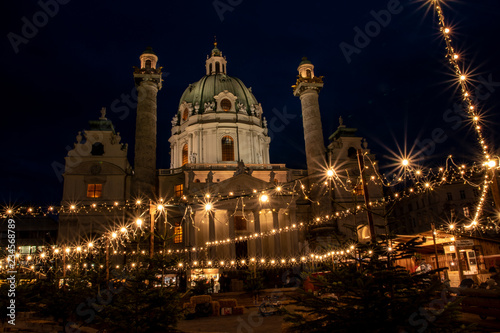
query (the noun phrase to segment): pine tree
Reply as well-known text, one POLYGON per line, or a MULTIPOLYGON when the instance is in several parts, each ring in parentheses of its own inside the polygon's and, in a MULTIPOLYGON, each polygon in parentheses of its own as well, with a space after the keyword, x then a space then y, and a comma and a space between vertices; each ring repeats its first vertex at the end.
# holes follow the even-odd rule
POLYGON ((156 277, 162 273, 160 267, 165 263, 157 258, 145 263, 144 267, 137 267, 131 270, 127 275, 115 280, 114 285, 113 297, 111 302, 103 307, 102 311, 97 314, 97 321, 101 329, 106 329, 108 333, 119 332, 129 332, 133 333, 148 332, 176 332, 175 327, 182 315, 182 309, 180 302, 180 295, 174 286, 162 286, 161 281, 156 277))
MULTIPOLYGON (((321 291, 321 295, 303 292, 297 299, 299 307, 293 312, 288 313, 286 319, 289 323, 291 332, 435 332, 460 332, 465 329, 457 322, 458 314, 459 298, 449 296, 445 285, 438 280, 435 270, 425 274, 413 275, 401 267, 391 267, 389 258, 380 245, 371 249, 372 253, 368 256, 337 263, 326 274, 311 278, 313 282, 321 291)), ((396 251, 402 249, 396 249, 392 253, 395 258, 408 256, 408 251, 396 251)), ((360 245, 358 255, 366 250, 360 245)))

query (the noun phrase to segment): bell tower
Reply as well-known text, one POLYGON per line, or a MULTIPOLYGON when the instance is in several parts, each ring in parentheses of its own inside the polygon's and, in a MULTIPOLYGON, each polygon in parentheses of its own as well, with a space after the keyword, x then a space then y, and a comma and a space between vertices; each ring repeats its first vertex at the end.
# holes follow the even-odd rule
POLYGON ((325 149, 319 105, 319 92, 323 86, 323 77, 318 77, 314 75, 314 66, 305 56, 297 69, 299 73, 296 85, 292 86, 294 95, 300 97, 302 110, 306 156, 307 162, 307 167, 309 176, 324 170, 326 166, 325 161, 325 149))
POLYGON ((134 68, 134 79, 138 94, 135 146, 134 174, 132 192, 134 196, 153 198, 155 194, 156 180, 157 114, 157 92, 162 88, 161 67, 157 68, 158 57, 149 46, 140 56, 140 68, 134 68))

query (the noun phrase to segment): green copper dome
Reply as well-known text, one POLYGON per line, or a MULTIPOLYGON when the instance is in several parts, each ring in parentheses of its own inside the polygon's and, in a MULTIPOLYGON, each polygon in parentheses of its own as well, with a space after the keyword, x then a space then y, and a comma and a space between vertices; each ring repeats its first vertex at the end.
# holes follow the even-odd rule
POLYGON ((228 76, 225 74, 215 74, 202 77, 199 81, 189 85, 183 94, 180 100, 179 107, 183 102, 192 103, 193 107, 197 102, 200 105, 199 112, 204 113, 204 106, 206 102, 216 102, 213 97, 226 90, 237 97, 236 103, 243 103, 249 115, 250 113, 250 106, 253 105, 259 104, 250 89, 249 90, 240 79, 228 76))
POLYGON ((146 50, 141 54, 152 54, 156 55, 152 48, 153 47, 147 47, 146 50))
POLYGON ((307 57, 303 57, 302 60, 299 65, 300 66, 304 64, 312 64, 311 61, 308 60, 307 57))
POLYGON ((214 56, 221 56, 221 51, 217 48, 217 44, 215 44, 213 49, 211 53, 213 57, 214 56))

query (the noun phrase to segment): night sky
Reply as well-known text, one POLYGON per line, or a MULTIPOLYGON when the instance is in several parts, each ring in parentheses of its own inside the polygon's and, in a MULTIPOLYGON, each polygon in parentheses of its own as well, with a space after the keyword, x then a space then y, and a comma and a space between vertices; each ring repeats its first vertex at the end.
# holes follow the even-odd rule
MULTIPOLYGON (((177 111, 180 97, 189 84, 198 81, 205 73, 205 59, 212 49, 215 34, 220 49, 227 58, 228 75, 238 77, 252 89, 268 120, 278 117, 272 138, 270 154, 272 163, 285 163, 292 168, 305 168, 305 159, 300 100, 291 94, 299 63, 304 55, 314 63, 316 75, 324 76, 325 85, 319 96, 325 140, 337 129, 339 116, 343 116, 345 125, 359 129, 358 135, 368 138, 369 146, 384 166, 391 151, 425 141, 436 131, 442 135, 432 154, 422 153, 420 163, 427 166, 436 166, 452 153, 458 161, 472 161, 477 155, 474 135, 465 121, 451 111, 459 99, 444 54, 444 46, 431 12, 427 13, 422 1, 398 1, 272 1, 240 0, 192 1, 95 1, 61 0, 57 8, 47 5, 51 15, 40 14, 43 6, 56 0, 37 1, 3 1, 1 5, 2 56, 1 125, 0 203, 34 203, 40 205, 59 204, 62 196, 62 183, 52 166, 63 164, 68 147, 72 147, 78 131, 88 128, 88 121, 97 119, 102 106, 108 109, 108 117, 129 147, 129 161, 133 164, 135 112, 121 96, 130 95, 134 87, 132 66, 139 66, 139 55, 150 45, 157 54, 164 73, 163 89, 158 93, 158 168, 168 168, 170 164, 168 139, 171 133, 171 119, 177 111), (367 25, 375 29, 368 41, 347 58, 339 45, 355 45, 356 29, 365 30, 367 25), (390 14, 383 26, 377 25, 373 14, 389 7, 398 8, 398 13, 390 14), (39 26, 35 32, 24 26, 35 21, 39 26)), ((486 135, 493 146, 498 147, 496 132, 500 118, 497 112, 500 101, 500 3, 496 0, 449 1, 451 8, 445 8, 445 14, 451 24, 455 45, 480 88, 481 104, 488 121, 486 135)))

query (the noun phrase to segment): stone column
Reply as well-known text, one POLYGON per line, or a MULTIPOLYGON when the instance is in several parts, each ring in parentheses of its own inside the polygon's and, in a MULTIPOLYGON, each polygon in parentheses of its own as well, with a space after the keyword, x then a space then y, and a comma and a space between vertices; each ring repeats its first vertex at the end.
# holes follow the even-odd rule
POLYGON ((279 228, 279 213, 280 212, 272 210, 273 225, 273 229, 277 230, 276 234, 272 237, 274 237, 274 255, 275 257, 282 253, 281 248, 281 241, 280 237, 281 237, 280 233, 278 232, 279 228))
MULTIPOLYGON (((192 247, 196 247, 196 238, 195 229, 194 222, 195 224, 195 219, 191 218, 186 218, 185 221, 187 227, 186 228, 188 231, 188 244, 192 247)), ((192 255, 192 259, 198 259, 198 255, 196 250, 192 255)), ((194 215, 190 215, 191 211, 188 212, 189 216, 196 216, 194 215)))
MULTIPOLYGON (((291 254, 292 256, 300 253, 299 242, 298 236, 298 232, 295 228, 295 230, 289 232, 290 234, 290 242, 291 254)), ((291 205, 288 209, 289 214, 290 218, 290 223, 289 228, 291 228, 295 224, 296 228, 298 225, 296 217, 296 210, 295 205, 291 205)))
MULTIPOLYGON (((228 224, 229 230, 229 237, 232 241, 235 237, 235 233, 234 216, 229 212, 231 211, 227 211, 228 224)), ((233 242, 228 245, 229 246, 229 250, 230 258, 236 258, 235 242, 234 244, 233 242)))
POLYGON ((319 98, 318 90, 314 89, 305 89, 300 95, 304 133, 306 157, 309 176, 324 169, 326 167, 325 162, 325 150, 321 119, 318 97, 319 98))
POLYGON ((154 198, 156 182, 156 147, 157 125, 157 99, 158 85, 153 81, 141 81, 137 88, 138 94, 135 146, 134 184, 133 191, 136 196, 145 196, 149 198, 154 198))
POLYGON ((326 162, 324 141, 318 97, 319 93, 323 86, 323 82, 322 77, 314 76, 314 66, 305 56, 297 69, 299 74, 296 84, 293 87, 293 95, 300 97, 302 110, 302 115, 304 131, 305 147, 307 162, 308 174, 310 178, 315 173, 325 170, 326 162))
MULTIPOLYGON (((214 213, 213 211, 209 211, 207 212, 209 219, 209 241, 211 242, 215 241, 215 224, 214 213)), ((213 260, 215 258, 216 254, 216 246, 210 246, 209 249, 209 259, 213 260)))
POLYGON ((255 240, 256 254, 257 257, 261 257, 262 255, 262 240, 260 236, 260 220, 260 216, 259 211, 258 209, 253 211, 254 219, 254 229, 255 233, 258 233, 259 235, 255 240))

